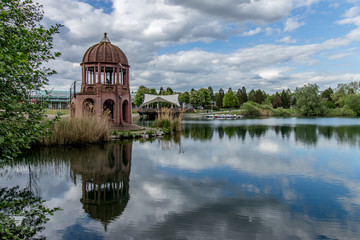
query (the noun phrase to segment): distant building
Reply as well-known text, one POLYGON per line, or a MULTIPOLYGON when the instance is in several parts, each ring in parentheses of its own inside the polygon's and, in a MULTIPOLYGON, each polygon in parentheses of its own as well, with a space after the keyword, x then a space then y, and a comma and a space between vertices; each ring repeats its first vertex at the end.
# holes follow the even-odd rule
POLYGON ((30 97, 30 99, 32 103, 36 103, 47 102, 48 104, 48 108, 51 109, 69 109, 70 107, 70 95, 69 91, 48 91, 48 95, 45 90, 40 90, 42 91, 35 91, 31 92, 30 97))

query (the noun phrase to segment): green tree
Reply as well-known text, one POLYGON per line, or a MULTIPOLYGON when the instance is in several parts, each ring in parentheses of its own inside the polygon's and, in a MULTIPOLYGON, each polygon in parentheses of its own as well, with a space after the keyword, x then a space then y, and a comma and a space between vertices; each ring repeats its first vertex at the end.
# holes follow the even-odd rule
POLYGON ((352 82, 348 84, 338 84, 338 85, 333 94, 331 94, 331 97, 333 101, 337 106, 342 107, 344 106, 347 95, 351 94, 358 93, 359 89, 359 82, 352 82))
POLYGON ((290 108, 291 104, 291 93, 290 89, 287 89, 285 92, 284 88, 280 96, 281 98, 281 104, 283 108, 290 108))
POLYGON ((332 101, 331 95, 334 93, 331 87, 330 87, 326 89, 321 93, 321 97, 327 100, 328 101, 332 101))
POLYGON ((237 94, 237 96, 239 103, 240 106, 244 104, 244 103, 248 101, 246 90, 246 88, 244 87, 240 88, 242 89, 238 89, 237 94))
POLYGON ((148 93, 153 95, 157 95, 157 92, 155 88, 150 88, 152 89, 149 89, 148 93))
POLYGON ((169 87, 167 87, 165 94, 167 95, 171 95, 175 92, 169 87))
POLYGON ((321 93, 321 97, 325 99, 327 103, 327 107, 330 108, 336 108, 336 106, 334 102, 331 97, 334 93, 331 87, 329 87, 329 88, 325 90, 321 93))
POLYGON ((201 106, 204 101, 204 96, 202 92, 201 91, 197 91, 195 90, 190 93, 190 102, 194 107, 201 106))
POLYGON ((315 116, 322 115, 326 109, 325 105, 325 101, 319 94, 319 90, 317 85, 315 84, 308 84, 304 86, 299 88, 296 88, 295 93, 296 102, 295 107, 299 112, 300 113, 306 116, 315 116))
POLYGON ((231 89, 231 87, 228 92, 224 95, 223 102, 223 107, 230 108, 237 108, 239 105, 238 99, 237 97, 231 89))
POLYGON ((263 91, 259 89, 255 92, 255 101, 256 103, 261 104, 266 100, 267 96, 267 94, 263 91))
POLYGON ((180 103, 184 103, 189 104, 190 102, 190 95, 188 91, 185 92, 180 94, 179 97, 179 101, 180 103))
POLYGON ((166 95, 166 91, 162 88, 164 87, 160 87, 159 91, 159 95, 166 95))
POLYGON ((249 92, 248 97, 248 101, 256 102, 256 99, 255 90, 253 89, 249 92))
POLYGON ((355 112, 359 117, 360 113, 360 95, 358 94, 350 94, 345 101, 345 106, 343 107, 350 109, 355 112))
POLYGON ((203 99, 202 105, 203 107, 207 105, 208 107, 211 103, 211 93, 208 89, 204 88, 200 88, 202 89, 199 89, 200 93, 201 91, 204 97, 204 101, 203 99))
POLYGON ((272 101, 272 105, 274 109, 275 108, 282 107, 282 99, 278 92, 276 92, 272 101))
POLYGON ((223 89, 221 88, 220 88, 216 98, 217 98, 216 101, 216 105, 218 108, 222 108, 223 100, 225 94, 224 93, 223 89))
POLYGON ((141 85, 137 91, 135 95, 134 102, 134 104, 137 106, 139 106, 144 102, 145 94, 147 94, 149 91, 150 90, 146 87, 145 86, 141 85))
POLYGON ((208 89, 210 93, 211 101, 214 101, 214 92, 212 87, 210 86, 209 85, 208 89))
POLYGON ((57 24, 46 28, 39 23, 43 17, 43 12, 40 5, 29 0, 4 0, 0 2, 0 121, 0 164, 4 160, 9 161, 18 155, 23 148, 29 148, 31 144, 39 139, 46 133, 49 122, 44 121, 44 113, 43 109, 44 105, 32 104, 29 102, 31 91, 42 89, 47 84, 49 76, 56 72, 43 66, 43 63, 60 55, 60 53, 50 51, 53 47, 52 43, 54 34, 56 34, 61 26, 57 24))

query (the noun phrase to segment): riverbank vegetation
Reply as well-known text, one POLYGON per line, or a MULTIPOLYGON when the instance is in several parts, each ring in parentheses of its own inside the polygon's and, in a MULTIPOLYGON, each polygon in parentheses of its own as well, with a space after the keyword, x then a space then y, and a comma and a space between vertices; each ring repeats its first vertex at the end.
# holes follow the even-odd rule
POLYGON ((165 91, 162 87, 158 93, 152 87, 151 89, 141 86, 135 97, 135 104, 141 105, 144 93, 165 95, 178 93, 180 104, 194 107, 194 109, 204 112, 209 112, 210 109, 214 111, 220 111, 226 109, 230 110, 246 116, 360 116, 360 82, 353 82, 345 84, 339 84, 335 89, 329 88, 322 90, 315 84, 309 84, 296 88, 293 92, 289 89, 284 89, 280 92, 276 92, 272 94, 268 94, 264 91, 259 89, 248 92, 245 87, 240 88, 235 92, 230 87, 226 93, 221 87, 218 92, 214 92, 211 86, 197 90, 193 89, 183 92, 174 92, 169 86, 165 91))
POLYGON ((68 118, 64 118, 56 122, 48 129, 48 133, 47 133, 36 143, 43 145, 63 145, 72 144, 95 143, 102 142, 110 140, 110 125, 108 119, 105 117, 101 119, 94 116, 86 116, 88 117, 74 118, 75 119, 68 118))
POLYGON ((154 122, 154 127, 159 128, 161 128, 164 133, 168 134, 172 132, 180 132, 181 130, 181 124, 183 113, 184 112, 181 112, 177 115, 173 109, 167 108, 163 108, 154 122))

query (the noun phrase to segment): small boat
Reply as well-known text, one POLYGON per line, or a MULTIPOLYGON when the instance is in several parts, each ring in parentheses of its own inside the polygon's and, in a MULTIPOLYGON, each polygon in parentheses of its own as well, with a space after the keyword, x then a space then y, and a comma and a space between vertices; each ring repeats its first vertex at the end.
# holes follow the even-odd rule
POLYGON ((230 114, 226 114, 225 118, 226 116, 226 119, 236 119, 237 116, 235 115, 230 114))
POLYGON ((214 119, 214 115, 210 114, 212 115, 206 115, 206 119, 211 119, 209 120, 214 119))
POLYGON ((223 114, 222 114, 218 116, 218 119, 225 119, 225 115, 223 114))

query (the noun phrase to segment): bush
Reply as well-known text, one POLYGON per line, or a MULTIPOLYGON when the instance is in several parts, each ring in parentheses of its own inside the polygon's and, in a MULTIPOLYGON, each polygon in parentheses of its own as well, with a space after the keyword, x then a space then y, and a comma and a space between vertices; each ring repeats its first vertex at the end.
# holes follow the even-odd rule
POLYGON ((258 116, 260 115, 260 111, 259 104, 249 101, 245 103, 244 103, 241 108, 243 111, 243 115, 254 116, 258 116))
POLYGON ((337 108, 335 109, 328 109, 327 114, 325 115, 332 116, 356 116, 356 114, 353 110, 345 108, 337 108))
POLYGON ((295 113, 294 112, 292 109, 291 109, 275 108, 277 109, 273 109, 273 112, 274 116, 290 116, 295 113))

